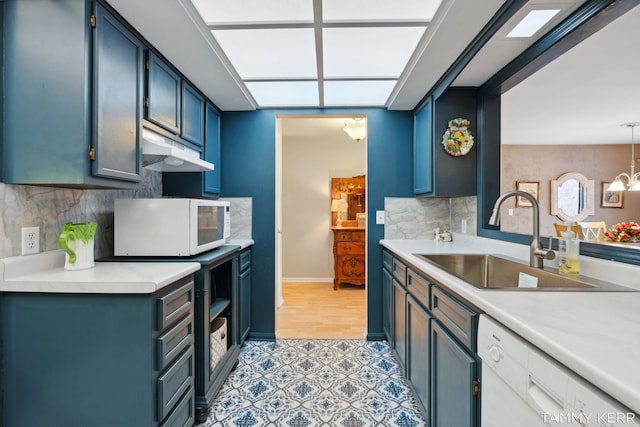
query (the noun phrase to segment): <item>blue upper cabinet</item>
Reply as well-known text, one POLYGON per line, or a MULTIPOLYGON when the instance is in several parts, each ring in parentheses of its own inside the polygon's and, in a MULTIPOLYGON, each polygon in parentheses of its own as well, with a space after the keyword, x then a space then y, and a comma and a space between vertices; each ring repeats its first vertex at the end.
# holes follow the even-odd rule
POLYGON ((205 160, 214 164, 214 170, 204 172, 204 186, 203 190, 206 195, 218 195, 221 193, 220 172, 220 118, 218 113, 213 105, 207 103, 206 108, 206 133, 205 160))
POLYGON ((429 98, 414 115, 414 191, 416 195, 428 194, 432 192, 433 176, 433 114, 432 116, 433 103, 432 98, 429 98))
POLYGON ((3 95, 3 120, 0 163, 3 183, 40 184, 68 187, 134 188, 140 179, 138 154, 140 110, 141 43, 107 9, 99 6, 94 11, 94 2, 43 0, 0 2, 4 56, 2 89, 3 95))
POLYGON ((147 94, 145 100, 145 118, 151 122, 174 134, 179 134, 181 129, 181 77, 172 69, 173 68, 149 50, 147 62, 147 94))
POLYGON ((182 117, 181 136, 186 140, 198 146, 202 147, 204 138, 204 106, 205 104, 204 97, 201 95, 190 85, 184 81, 182 83, 182 117))
POLYGON ((476 195, 477 148, 478 140, 474 141, 474 145, 466 155, 455 156, 448 153, 442 144, 443 136, 448 129, 448 124, 452 119, 461 118, 469 120, 470 124, 468 128, 474 138, 477 136, 476 89, 470 88, 450 88, 437 99, 430 97, 414 112, 414 192, 416 196, 430 196, 447 197, 476 195))
POLYGON ((214 165, 214 170, 203 172, 163 173, 163 194, 166 196, 179 197, 208 197, 217 198, 221 193, 220 166, 220 116, 218 111, 214 105, 209 102, 205 102, 205 120, 204 159, 214 165))
POLYGON ((95 160, 92 164, 93 175, 135 181, 140 181, 140 139, 142 123, 142 87, 143 75, 142 70, 144 46, 140 40, 136 37, 100 5, 96 5, 96 28, 94 40, 93 119, 93 137, 95 153, 95 160))

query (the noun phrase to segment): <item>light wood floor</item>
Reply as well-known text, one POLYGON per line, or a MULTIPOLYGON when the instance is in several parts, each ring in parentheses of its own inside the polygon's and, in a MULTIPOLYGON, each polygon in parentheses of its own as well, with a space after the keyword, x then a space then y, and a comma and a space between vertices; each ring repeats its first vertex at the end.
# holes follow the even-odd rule
POLYGON ((299 339, 303 338, 318 339, 364 339, 366 324, 366 291, 364 286, 341 284, 338 290, 334 291, 332 283, 304 283, 284 282, 283 287, 284 304, 277 311, 277 331, 276 335, 278 339, 299 339))

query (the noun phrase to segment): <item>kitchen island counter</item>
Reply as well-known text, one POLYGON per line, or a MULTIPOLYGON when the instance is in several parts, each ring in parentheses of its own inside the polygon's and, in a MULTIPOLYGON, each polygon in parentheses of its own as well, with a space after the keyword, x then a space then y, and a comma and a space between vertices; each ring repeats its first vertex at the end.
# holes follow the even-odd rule
MULTIPOLYGON (((413 254, 446 253, 489 253, 518 258, 527 263, 529 247, 485 238, 455 235, 454 242, 447 243, 430 240, 413 241, 409 240, 382 240, 381 244, 418 271, 428 276, 498 321, 577 374, 637 413, 640 413, 640 347, 637 342, 640 324, 640 292, 576 292, 542 291, 504 291, 479 289, 423 260, 413 254)), ((603 280, 612 279, 611 272, 615 270, 615 283, 639 290, 640 267, 591 258, 581 257, 581 271, 583 275, 603 280)), ((552 260, 547 266, 554 265, 552 260)))
POLYGON ((34 255, 13 257, 0 260, 0 292, 70 293, 103 294, 151 294, 199 269, 201 264, 195 262, 174 263, 170 262, 96 262, 94 268, 84 270, 70 271, 64 269, 64 251, 57 250, 34 255))

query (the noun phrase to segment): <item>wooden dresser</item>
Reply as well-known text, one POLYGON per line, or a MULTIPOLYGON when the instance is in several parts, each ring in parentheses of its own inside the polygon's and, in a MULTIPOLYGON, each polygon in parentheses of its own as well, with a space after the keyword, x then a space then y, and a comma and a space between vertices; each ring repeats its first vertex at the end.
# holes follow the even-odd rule
POLYGON ((350 227, 334 226, 332 228, 334 235, 333 253, 334 257, 334 290, 337 290, 340 283, 348 283, 358 285, 365 285, 366 271, 366 254, 365 229, 358 227, 350 227))

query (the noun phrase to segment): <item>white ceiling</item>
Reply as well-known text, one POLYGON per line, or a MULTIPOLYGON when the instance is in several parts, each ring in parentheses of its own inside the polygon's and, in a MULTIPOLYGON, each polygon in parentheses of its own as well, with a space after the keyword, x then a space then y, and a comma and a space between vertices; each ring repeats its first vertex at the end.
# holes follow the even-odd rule
MULTIPOLYGON (((629 129, 620 127, 622 123, 640 120, 640 57, 637 53, 640 6, 633 11, 547 66, 503 96, 502 143, 532 144, 629 143, 629 129)), ((233 66, 189 0, 109 0, 111 4, 157 49, 224 111, 252 110, 259 107, 247 86, 233 66)), ((385 106, 394 110, 413 110, 502 5, 505 0, 443 0, 410 59, 394 86, 385 106)), ((525 48, 532 40, 504 40, 502 33, 509 29, 511 21, 485 46, 455 81, 454 86, 479 86, 525 48)), ((333 84, 336 95, 344 92, 343 84, 354 91, 359 81, 333 82, 326 80, 327 90, 333 84)), ((323 0, 272 0, 288 4, 275 11, 292 10, 293 6, 323 0)), ((324 0, 345 9, 350 9, 361 0, 324 0)), ((560 4, 574 9, 585 0, 560 0, 560 4)), ((335 119, 333 125, 333 132, 342 132, 343 119, 335 119)), ((321 125, 322 119, 311 123, 295 122, 303 127, 321 125)), ((371 95, 372 91, 364 87, 360 96, 371 95)), ((530 0, 544 4, 548 0, 530 0)), ((355 107, 347 101, 343 105, 355 107)), ((244 20, 252 20, 248 14, 244 20)))
MULTIPOLYGON (((217 40, 189 0, 109 0, 110 4, 171 62, 224 111, 251 110, 259 106, 221 46, 225 42, 217 40)), ((407 64, 397 77, 397 60, 388 61, 396 70, 385 71, 379 85, 394 86, 383 106, 397 110, 410 110, 415 107, 500 7, 505 0, 442 0, 440 7, 428 23, 421 14, 414 17, 415 21, 398 23, 410 27, 421 20, 426 28, 407 64)), ((368 16, 369 11, 376 8, 367 6, 390 4, 381 0, 267 0, 281 6, 272 8, 274 15, 306 3, 306 9, 298 13, 308 14, 308 4, 322 5, 336 28, 325 28, 327 41, 337 46, 347 46, 357 54, 358 48, 353 34, 354 30, 368 30, 403 16, 406 22, 406 11, 398 7, 398 16, 368 16), (341 16, 350 22, 359 16, 363 16, 366 22, 347 24, 341 16)), ((348 106, 359 106, 363 103, 376 101, 365 99, 364 95, 372 97, 373 89, 359 81, 361 72, 355 81, 324 81, 325 85, 336 97, 335 105, 348 106), (351 90, 362 84, 359 101, 344 100, 345 85, 351 90)), ((231 28, 237 24, 231 12, 216 29, 222 30, 226 24, 231 28)), ((404 0, 392 3, 396 6, 404 4, 428 4, 421 0, 404 0)), ((242 10, 245 15, 244 22, 263 18, 250 15, 252 9, 242 10)), ((334 59, 327 59, 337 65, 346 61, 337 54, 334 59)), ((299 41, 297 36, 287 38, 286 43, 292 44, 299 41)), ((292 17, 285 17, 283 25, 289 25, 292 17)), ((287 57, 281 54, 277 57, 284 61, 287 57)), ((213 5, 222 0, 211 0, 213 5)), ((329 74, 335 77, 345 73, 329 74)), ((262 49, 272 51, 273 46, 262 49)))
POLYGON ((349 117, 333 117, 311 116, 309 117, 285 117, 283 121, 282 135, 286 137, 321 137, 334 138, 340 136, 349 137, 343 130, 345 122, 349 117))
MULTIPOLYGON (((501 99, 502 144, 628 144, 632 140, 629 128, 619 126, 624 123, 640 121, 640 55, 637 48, 640 37, 640 5, 631 10, 504 94, 501 99)), ((640 131, 636 131, 636 142, 640 141, 640 131)))

